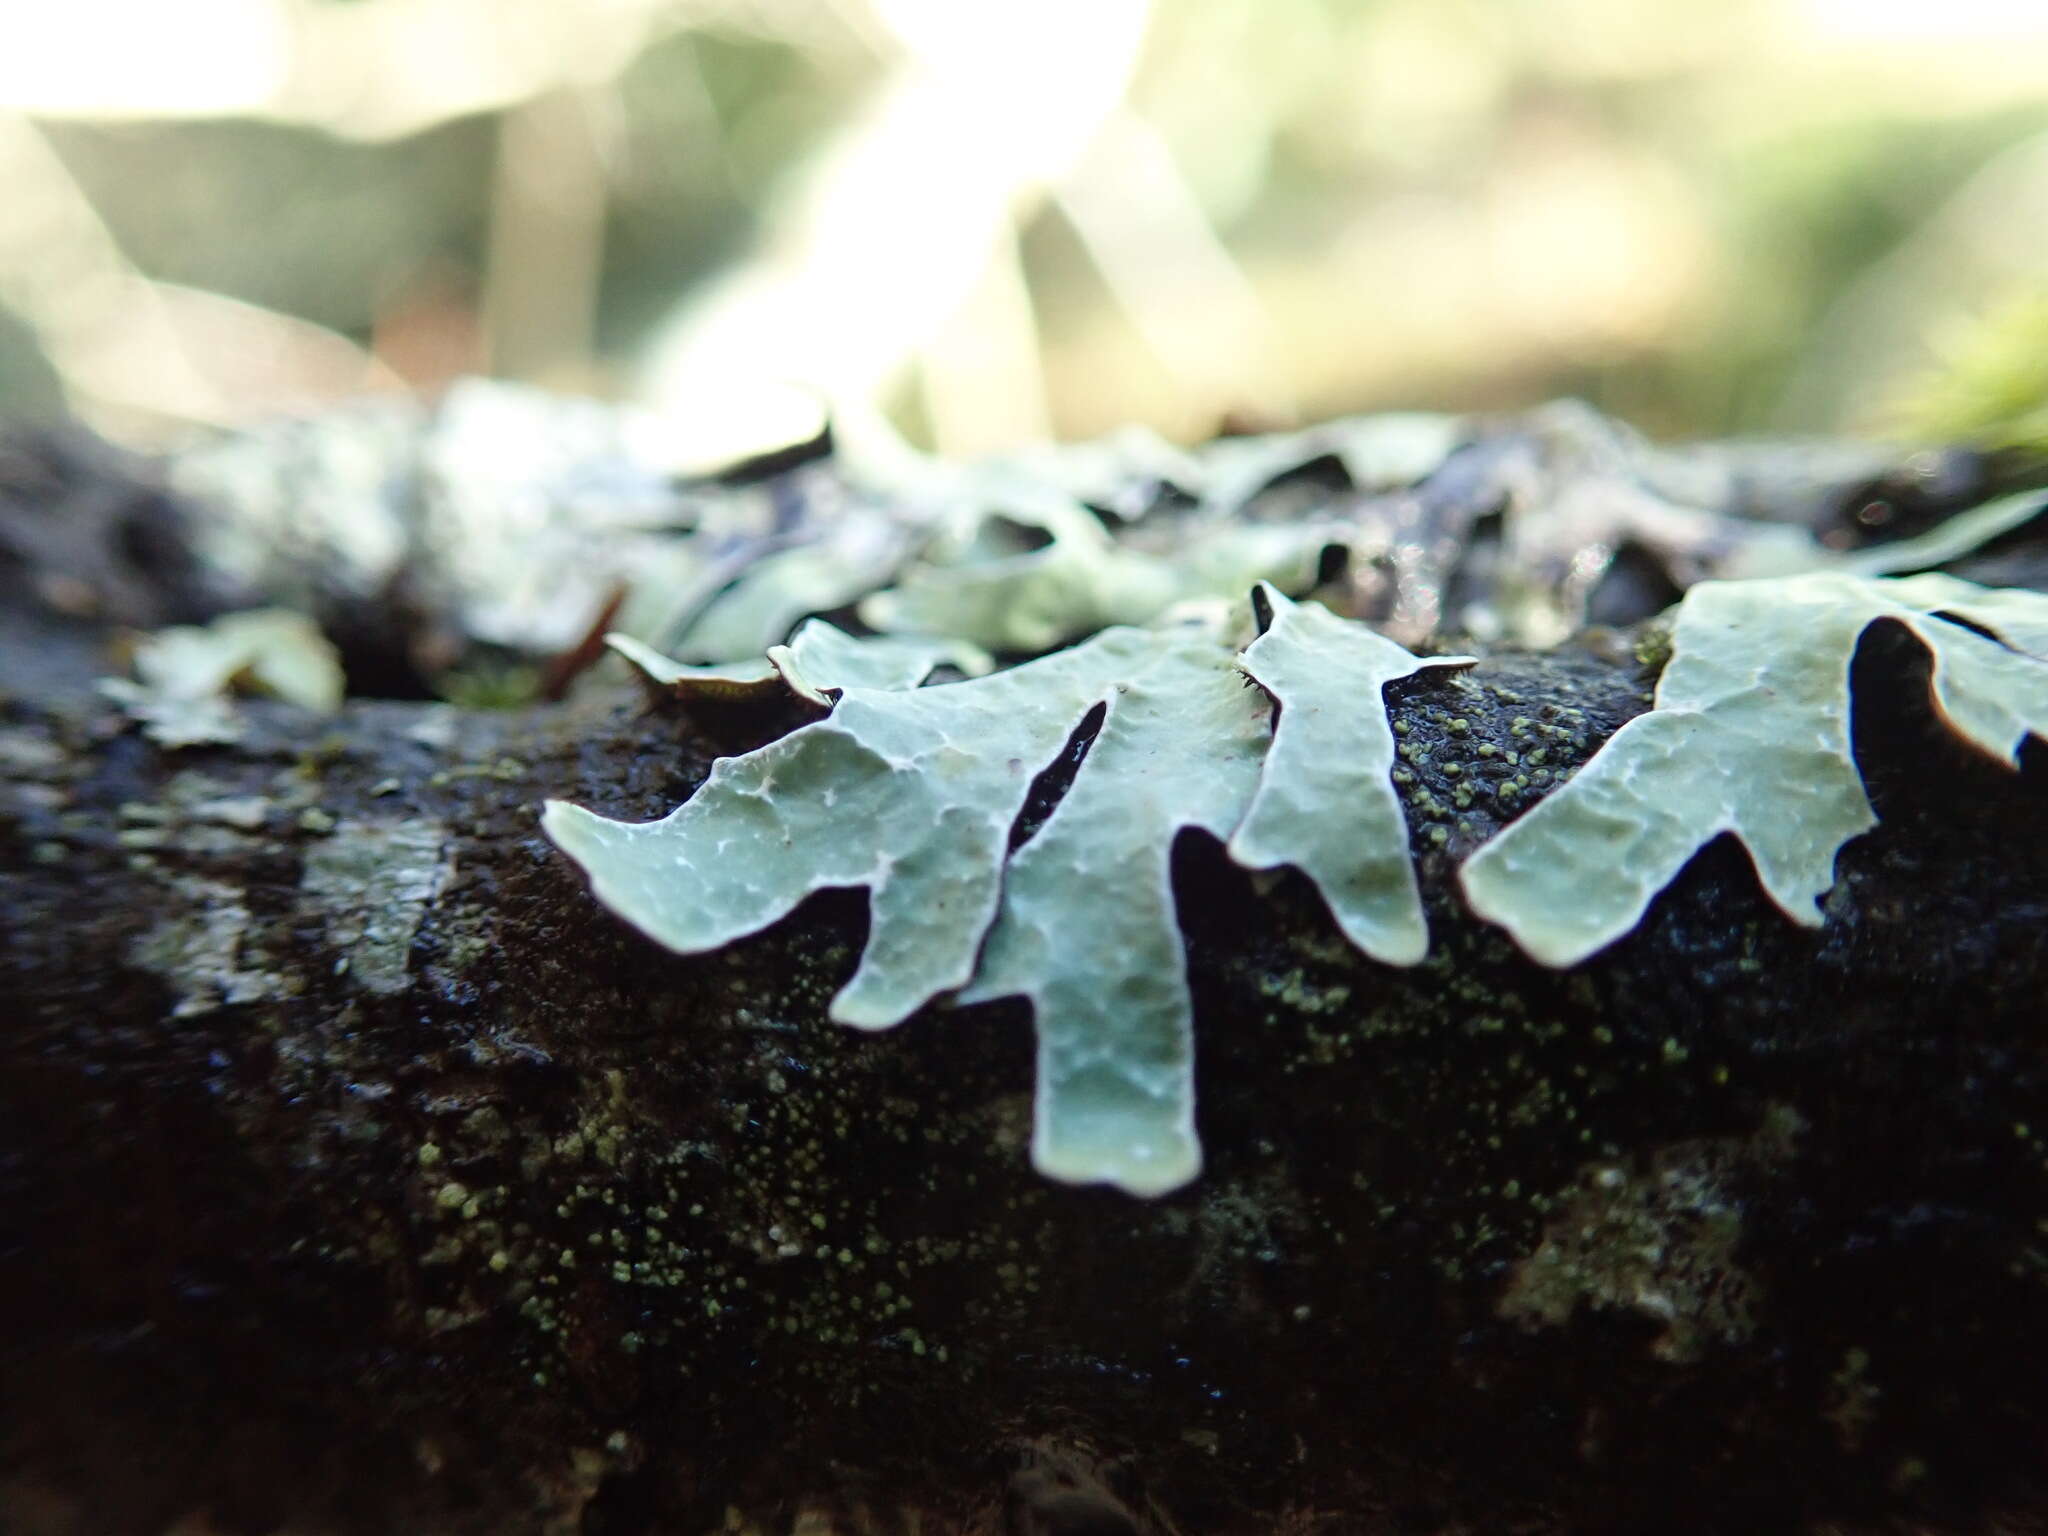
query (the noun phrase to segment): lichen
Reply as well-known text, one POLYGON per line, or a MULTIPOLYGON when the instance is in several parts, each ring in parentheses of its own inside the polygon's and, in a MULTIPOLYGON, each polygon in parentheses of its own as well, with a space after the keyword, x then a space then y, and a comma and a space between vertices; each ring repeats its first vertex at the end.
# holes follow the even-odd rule
POLYGON ((1269 617, 1264 632, 1244 653, 1241 668, 1273 697, 1280 713, 1257 793, 1229 841, 1231 857, 1249 869, 1295 866, 1307 874, 1327 899, 1339 928, 1361 950, 1390 964, 1413 965, 1427 953, 1427 933, 1401 806, 1390 775, 1396 748, 1385 710, 1360 704, 1380 699, 1386 685, 1427 667, 1456 668, 1473 664, 1467 656, 1420 660, 1402 647, 1315 605, 1292 604, 1268 587, 1259 591, 1269 617), (1342 835, 1331 836, 1333 817, 1341 818, 1342 835))
POLYGON ((1124 547, 1092 511, 1058 496, 1004 502, 1005 520, 1026 522, 1046 540, 1040 547, 988 549, 978 526, 958 551, 932 551, 893 586, 868 597, 860 606, 861 619, 878 630, 953 636, 998 651, 1036 654, 1112 626, 1148 623, 1183 602, 1205 598, 1235 598, 1256 581, 1272 581, 1297 594, 1312 585, 1331 532, 1318 525, 1248 525, 1214 518, 1190 529, 1171 555, 1124 547))
POLYGON ((971 678, 992 671, 993 661, 982 649, 967 642, 940 637, 912 636, 857 639, 825 621, 813 619, 803 624, 787 645, 770 645, 763 660, 720 665, 684 665, 676 662, 625 634, 607 635, 606 644, 630 662, 657 689, 679 700, 705 699, 726 702, 767 697, 786 691, 820 708, 829 708, 831 696, 849 687, 890 690, 915 688, 943 665, 971 678))
POLYGON ((166 980, 175 998, 169 1016, 178 1019, 208 1012, 221 1006, 270 1001, 289 995, 290 987, 274 968, 243 953, 252 918, 240 889, 220 880, 179 874, 168 878, 170 907, 137 942, 132 958, 138 965, 166 980))
POLYGON ((238 741, 243 726, 228 696, 231 689, 267 692, 318 714, 338 709, 344 689, 339 655, 308 616, 279 608, 230 613, 205 626, 176 626, 153 633, 140 643, 133 658, 137 679, 103 679, 101 690, 120 704, 159 744, 172 748, 238 741))
POLYGON ((326 914, 329 939, 340 949, 357 984, 379 996, 397 995, 409 985, 408 966, 412 943, 427 907, 440 895, 452 873, 446 828, 428 818, 385 821, 344 820, 335 825, 306 855, 301 891, 312 909, 326 914))
POLYGON ((1420 959, 1426 940, 1399 808, 1384 772, 1394 753, 1379 689, 1426 664, 1369 631, 1261 588, 1269 629, 1241 659, 1209 622, 1108 630, 1086 644, 986 678, 922 689, 846 688, 832 715, 744 757, 721 761, 700 793, 661 822, 632 827, 553 801, 543 817, 547 833, 589 871, 598 897, 668 947, 697 953, 756 930, 826 886, 868 886, 873 923, 862 965, 831 1006, 840 1022, 885 1028, 944 992, 968 1002, 1020 995, 1032 1002, 1040 1041, 1033 1161, 1052 1176, 1158 1194, 1192 1179, 1201 1161, 1194 1134, 1192 1016, 1171 881, 1172 844, 1185 827, 1207 830, 1253 867, 1300 863, 1363 948, 1401 964, 1420 959), (1053 814, 1013 853, 1009 844, 1036 777, 1058 759, 1081 722, 1099 709, 1102 724, 1053 814), (1320 756, 1331 744, 1359 756, 1333 770, 1320 756), (1268 696, 1247 683, 1266 682, 1281 705, 1277 739, 1268 696), (1321 810, 1342 801, 1336 836, 1321 810))
MULTIPOLYGON (((1428 942, 1411 846, 1456 862, 1468 902, 1543 965, 1566 968, 1628 931, 1692 853, 1724 830, 1748 844, 1773 901, 1812 924, 1839 847, 1874 822, 1850 748, 1848 667, 1862 632, 1881 618, 1905 625, 1933 651, 1936 704, 1959 735, 2007 761, 2048 721, 2048 600, 1929 576, 1880 581, 1839 573, 1697 585, 1639 659, 1660 672, 1652 708, 1578 766, 1603 731, 1572 703, 1531 704, 1500 681, 1444 675, 1469 658, 1420 659, 1373 631, 1258 584, 1261 635, 1234 654, 1230 617, 1189 617, 1105 630, 1085 643, 986 677, 919 687, 951 642, 895 636, 860 641, 818 624, 755 668, 689 669, 621 643, 663 687, 686 692, 780 688, 830 715, 744 756, 720 762, 698 795, 661 821, 634 827, 551 801, 544 828, 586 870, 600 899, 670 949, 700 953, 756 931, 826 887, 866 887, 873 924, 860 966, 831 1005, 839 1022, 887 1028, 929 1002, 1027 999, 1040 1045, 1032 1159, 1048 1175, 1154 1195, 1186 1183, 1201 1165, 1193 1127, 1193 1024, 1169 859, 1182 829, 1209 831, 1242 867, 1305 873, 1352 945, 1389 965, 1422 961, 1428 942), (1075 771, 1042 823, 1023 820, 1033 786, 1063 762, 1075 771), (1390 726, 1382 690, 1401 683, 1410 703, 1390 726)), ((1050 553, 1022 588, 988 568, 948 589, 957 598, 985 576, 1017 601, 1004 622, 1035 623, 1052 613, 1030 596, 1063 558, 1050 553)), ((1037 633, 982 634, 998 647, 1050 643, 1066 618, 1037 633)), ((1631 699, 1653 701, 1640 674, 1631 699)))
POLYGON ((1817 927, 1840 847, 1876 823, 1851 749, 1849 669, 1863 631, 1883 619, 1906 626, 1932 653, 1934 705, 1958 737, 2010 764, 2029 733, 2048 735, 2048 599, 2029 592, 1989 590, 1938 575, 1881 581, 1823 574, 1771 580, 1701 583, 1680 604, 1653 710, 1623 726, 1573 780, 1472 856, 1460 873, 1472 910, 1507 929, 1532 958, 1551 966, 1570 966, 1632 930, 1654 897, 1701 846, 1730 831, 1748 848, 1766 892, 1793 921, 1817 927))

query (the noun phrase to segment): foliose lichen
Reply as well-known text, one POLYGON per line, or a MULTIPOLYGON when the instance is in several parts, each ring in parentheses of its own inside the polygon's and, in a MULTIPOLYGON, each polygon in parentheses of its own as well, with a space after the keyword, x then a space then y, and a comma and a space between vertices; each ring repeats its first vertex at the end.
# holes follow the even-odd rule
POLYGON ((1428 664, 1364 628, 1260 588, 1267 632, 1241 656, 1209 621, 1107 630, 1087 643, 993 676, 929 688, 845 688, 832 715, 746 756, 722 761, 699 793, 662 821, 634 827, 551 801, 545 830, 590 873, 598 897, 658 941, 684 953, 712 949, 762 927, 820 888, 867 886, 873 923, 862 965, 831 1006, 841 1023, 886 1028, 943 993, 967 1002, 1019 995, 1033 1003, 1039 1042, 1033 1161, 1052 1176, 1154 1194, 1185 1184, 1201 1166, 1194 1130, 1192 1017, 1169 867, 1175 837, 1188 826, 1209 831, 1249 867, 1301 864, 1361 947, 1395 964, 1419 961, 1427 943, 1399 805, 1384 771, 1395 750, 1379 687, 1428 664), (1009 844, 1034 782, 1094 710, 1103 720, 1070 787, 1048 820, 1017 850, 1009 844), (1329 836, 1331 804, 1341 805, 1346 831, 1329 836))
POLYGON ((1819 926, 1818 898, 1831 886, 1838 849, 1876 823, 1851 749, 1849 667, 1864 630, 1883 619, 1904 625, 1933 653, 1933 700, 1943 720, 1968 743, 2011 764, 2028 734, 2048 734, 2048 598, 2027 591, 1989 590, 1936 574, 1884 581, 1826 572, 1782 579, 1699 584, 1680 603, 1653 710, 1623 726, 1574 779, 1477 852, 1460 872, 1473 911, 1505 927, 1532 958, 1551 966, 1573 965, 1633 929, 1654 897, 1700 847, 1722 832, 1733 832, 1749 850, 1767 894, 1796 922, 1819 926))
MULTIPOLYGON (((1468 668, 1470 657, 1420 659, 1379 634, 1259 583, 1253 597, 1261 634, 1239 651, 1228 618, 1167 619, 1145 629, 1121 627, 1004 672, 919 688, 945 654, 930 641, 891 636, 863 642, 815 624, 754 670, 682 668, 624 645, 656 679, 679 691, 780 687, 832 713, 755 752, 720 762, 697 795, 660 822, 631 826, 551 801, 543 825, 615 911, 673 950, 701 953, 758 930, 825 887, 867 887, 873 923, 863 960, 830 1009, 841 1023, 887 1028, 932 1000, 1028 999, 1039 1031, 1032 1160, 1049 1176, 1157 1195, 1188 1182, 1202 1163, 1194 1131, 1193 1024, 1171 874, 1171 848, 1182 829, 1206 830, 1246 869, 1298 868, 1310 879, 1350 942, 1385 964, 1415 965, 1428 951, 1407 819, 1421 821, 1423 841, 1463 859, 1450 830, 1479 802, 1507 829, 1469 854, 1460 872, 1467 901, 1544 966, 1568 967, 1629 931, 1690 856, 1724 830, 1743 840, 1773 901, 1811 926, 1841 845, 1875 823, 1851 749, 1849 667, 1863 630, 1883 619, 1904 625, 1932 651, 1937 711, 1962 738, 2011 764, 2027 734, 2048 732, 2048 598, 1926 575, 1896 581, 1835 572, 1697 585, 1675 611, 1652 710, 1620 729, 1568 784, 1554 775, 1540 731, 1509 747, 1471 736, 1465 717, 1439 709, 1440 749, 1425 787, 1415 744, 1397 740, 1381 690, 1423 668, 1468 668), (1034 782, 1065 754, 1080 767, 1042 827, 1019 822, 1034 782)), ((978 651, 948 664, 979 671, 978 651)))

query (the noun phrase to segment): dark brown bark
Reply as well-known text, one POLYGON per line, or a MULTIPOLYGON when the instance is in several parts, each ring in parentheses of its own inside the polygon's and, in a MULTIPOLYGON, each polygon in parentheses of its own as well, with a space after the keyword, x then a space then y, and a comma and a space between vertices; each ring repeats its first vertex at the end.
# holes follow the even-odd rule
MULTIPOLYGON (((0 1513, 13 1530, 157 1532, 201 1511, 219 1531, 706 1532, 735 1510, 764 1529, 997 1531, 1775 1530, 1904 1520, 1955 1531, 2037 1499, 2048 1399, 2048 1168, 2042 995, 2048 978, 2048 762, 2034 742, 2018 775, 1960 749, 1928 719, 1918 650, 1880 630, 1858 659, 1859 747, 1883 825, 1846 850, 1823 930, 1796 929, 1764 901, 1738 848, 1711 846, 1627 941, 1570 974, 1536 968, 1457 908, 1453 863, 1491 825, 1479 809, 1419 849, 1437 947, 1415 971, 1380 968, 1346 947, 1301 883, 1254 884, 1197 838, 1179 850, 1209 1167, 1195 1187, 1154 1203, 1044 1183, 1026 1165, 1029 1022, 1015 1005, 926 1014, 879 1036, 842 1031, 822 1015, 864 932, 859 897, 833 894, 726 954, 668 956, 611 919, 535 829, 546 794, 636 818, 661 813, 765 720, 644 716, 623 701, 502 714, 359 702, 329 722, 258 704, 242 745, 166 754, 80 692, 7 704, 0 736, 0 1513)), ((1409 687, 1394 709, 1426 741, 1452 687, 1475 742, 1536 716, 1570 762, 1643 705, 1634 664, 1571 651, 1409 687)))

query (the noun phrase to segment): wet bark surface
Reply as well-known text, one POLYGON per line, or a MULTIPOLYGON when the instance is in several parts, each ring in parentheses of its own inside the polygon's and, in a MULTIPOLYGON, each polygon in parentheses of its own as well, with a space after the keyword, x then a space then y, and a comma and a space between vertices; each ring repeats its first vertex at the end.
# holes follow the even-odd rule
MULTIPOLYGON (((865 936, 859 893, 826 893, 760 936, 708 957, 670 956, 613 920, 536 830, 544 795, 639 819, 667 811, 726 753, 787 724, 756 715, 647 713, 620 696, 506 714, 359 701, 327 721, 256 703, 238 746, 162 751, 86 691, 9 688, 0 736, 0 1499, 12 1529, 48 1531, 1575 1531, 1974 1528, 1995 1512, 2041 1508, 2048 1348, 2048 755, 2031 742, 2018 774, 1969 752, 1931 720, 1919 647, 1880 626, 1857 659, 1857 744, 1881 825, 1845 849, 1822 929, 1800 929, 1769 905, 1735 844, 1710 845, 1624 942, 1568 973, 1541 969, 1459 908, 1454 863, 1509 813, 1484 794, 1459 816, 1413 816, 1434 944, 1422 967, 1386 969, 1347 947, 1303 881, 1251 879, 1198 836, 1179 846, 1176 878, 1196 1002, 1203 1176, 1157 1202, 1047 1184, 1029 1169, 1030 1021, 1018 1004, 929 1012, 873 1035, 825 1020, 865 936)), ((1469 674, 1408 681, 1389 697, 1412 742, 1542 742, 1563 770, 1647 704, 1643 669, 1613 649, 1492 658, 1469 674)), ((1426 768, 1411 794, 1451 798, 1426 768)))

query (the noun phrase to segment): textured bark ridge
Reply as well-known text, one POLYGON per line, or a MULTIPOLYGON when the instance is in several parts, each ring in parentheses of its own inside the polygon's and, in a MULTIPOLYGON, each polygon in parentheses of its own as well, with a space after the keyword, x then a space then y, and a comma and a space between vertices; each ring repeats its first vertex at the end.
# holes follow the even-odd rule
MULTIPOLYGON (((1621 943, 1568 971, 1540 967, 1462 907, 1457 864, 1645 707, 1652 675, 1620 639, 1412 675, 1386 689, 1433 951, 1415 968, 1381 966, 1348 943, 1300 876, 1242 872, 1202 833, 1183 834, 1174 865, 1195 1003, 1201 1178, 1158 1201, 1049 1183, 1030 1170, 1031 1028, 1017 1003, 929 1011, 873 1034, 825 1018, 867 932, 860 895, 826 891, 754 939, 696 959, 667 954, 606 913, 538 830, 544 796, 639 820, 667 812, 729 754, 793 724, 757 700, 647 709, 601 690, 519 712, 357 700, 329 719, 253 703, 239 743, 167 751, 85 685, 101 640, 16 602, 0 663, 0 1528, 41 1532, 1316 1532, 1972 1530, 2009 1511, 2036 1511, 2048 1409, 2047 751, 2030 740, 2015 772, 1959 743, 1927 705, 1927 654, 1899 627, 1873 626, 1854 662, 1856 750, 1880 824, 1844 849, 1818 930, 1787 921, 1730 838, 1709 845, 1621 943)), ((1020 824, 1035 827, 1063 786, 1050 771, 1020 824)))

